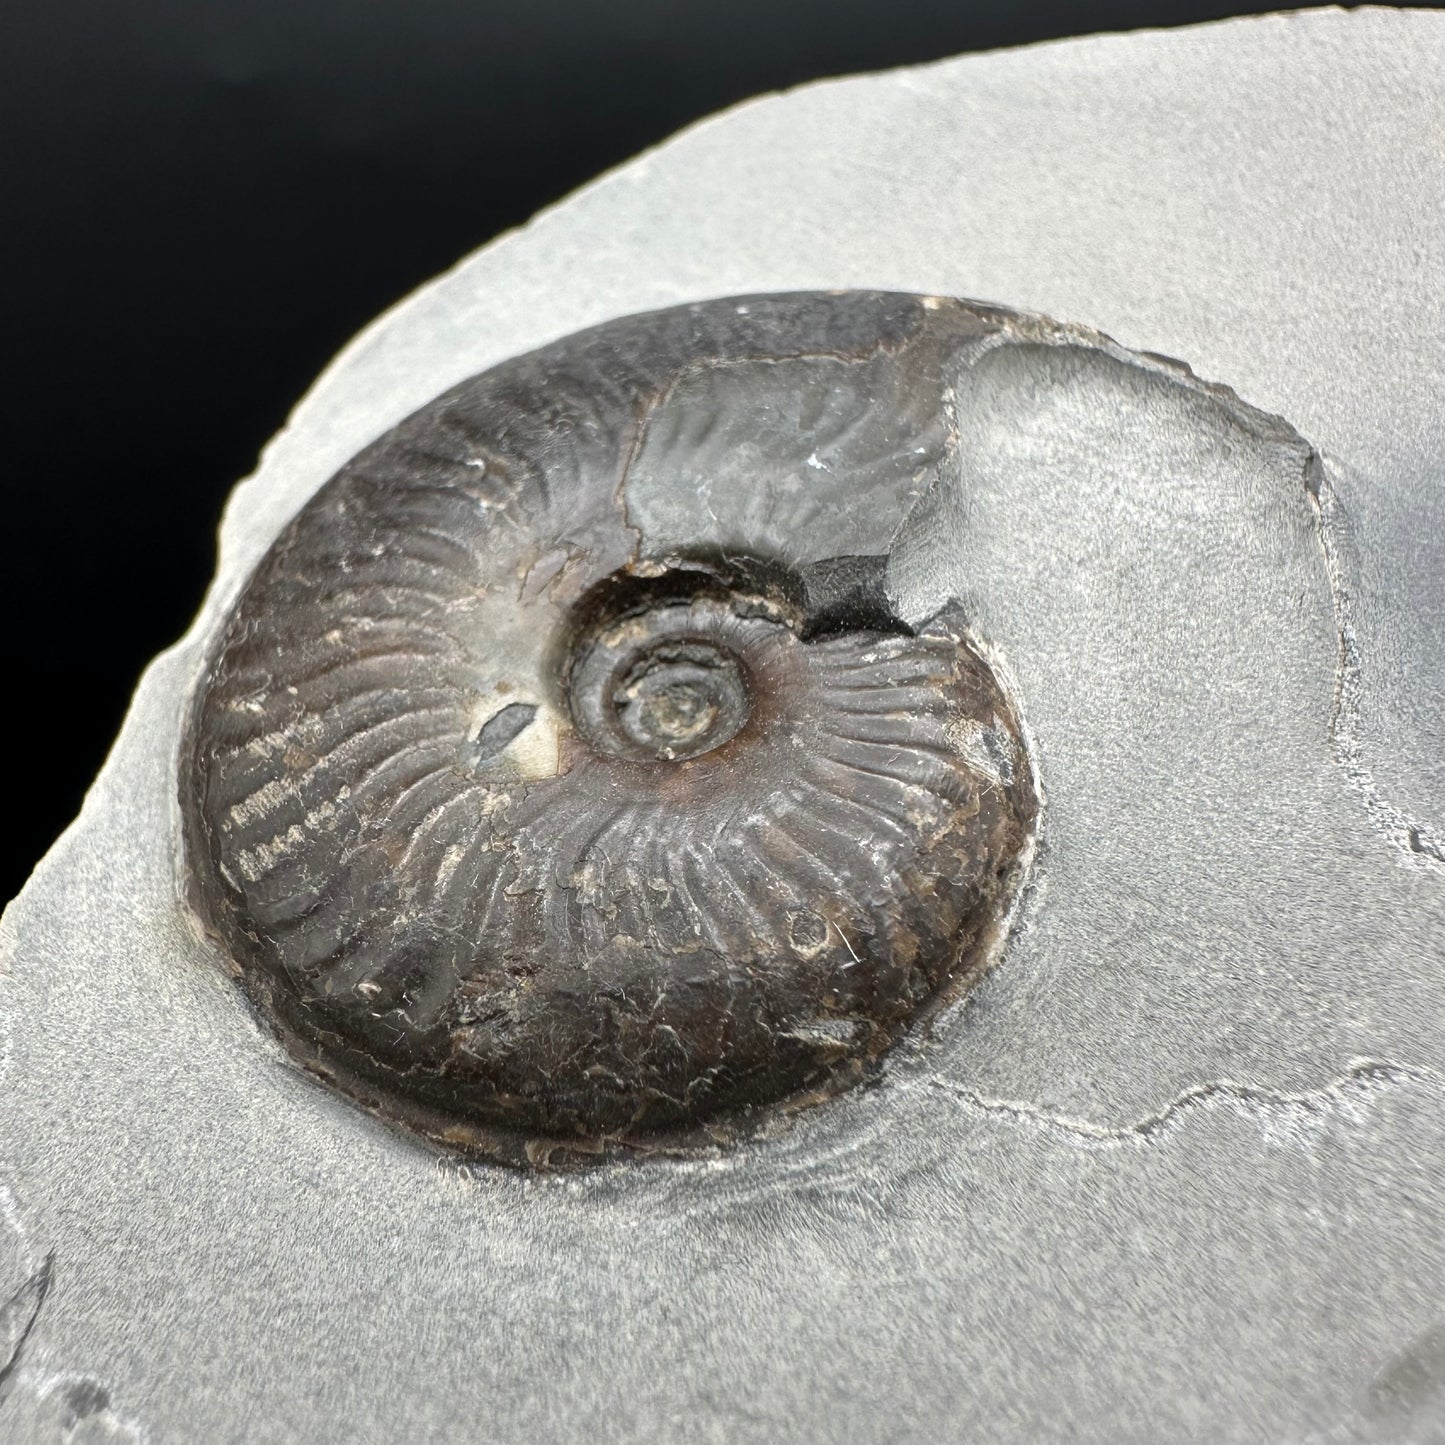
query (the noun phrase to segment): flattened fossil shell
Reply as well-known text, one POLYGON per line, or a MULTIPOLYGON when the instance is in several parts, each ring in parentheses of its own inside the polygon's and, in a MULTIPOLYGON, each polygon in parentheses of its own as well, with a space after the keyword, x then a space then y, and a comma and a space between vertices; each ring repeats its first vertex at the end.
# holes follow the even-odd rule
POLYGON ((902 1032, 977 972, 999 935, 1037 807, 1016 712, 954 609, 910 627, 889 601, 888 548, 905 515, 948 463, 948 380, 963 348, 991 343, 1001 314, 950 301, 869 292, 717 301, 612 323, 507 363, 444 394, 359 454, 294 518, 245 587, 194 702, 182 786, 195 900, 256 1004, 297 1057, 361 1102, 442 1142, 512 1161, 576 1157, 613 1148, 682 1148, 738 1135, 768 1107, 820 1099, 860 1079, 902 1032))

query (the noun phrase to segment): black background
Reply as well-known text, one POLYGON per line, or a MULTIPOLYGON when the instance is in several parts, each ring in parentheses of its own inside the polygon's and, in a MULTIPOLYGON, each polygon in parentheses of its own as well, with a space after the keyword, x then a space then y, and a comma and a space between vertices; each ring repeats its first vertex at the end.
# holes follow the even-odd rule
POLYGON ((0 900, 10 897, 54 836, 71 820, 115 733, 142 666, 188 626, 213 569, 216 526, 226 494, 329 356, 375 313, 488 238, 691 120, 748 95, 814 78, 1096 30, 1184 23, 1268 8, 1202 1, 1065 4, 1042 0, 612 0, 13 0, 0 24, 0 102, 3 310, 6 492, 0 671, 10 779, 0 900))

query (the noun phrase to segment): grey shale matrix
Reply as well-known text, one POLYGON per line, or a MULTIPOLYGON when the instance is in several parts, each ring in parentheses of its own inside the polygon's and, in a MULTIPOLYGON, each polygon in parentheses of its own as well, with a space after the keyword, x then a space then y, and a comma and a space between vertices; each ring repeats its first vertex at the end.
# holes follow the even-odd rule
POLYGON ((1445 548, 1445 14, 1362 9, 1082 39, 801 87, 703 122, 487 246, 377 320, 328 367, 226 508, 215 582, 191 631, 152 663, 85 806, 0 922, 0 1440, 18 1445, 392 1445, 393 1441, 856 1445, 1440 1442, 1445 1414, 1445 548))

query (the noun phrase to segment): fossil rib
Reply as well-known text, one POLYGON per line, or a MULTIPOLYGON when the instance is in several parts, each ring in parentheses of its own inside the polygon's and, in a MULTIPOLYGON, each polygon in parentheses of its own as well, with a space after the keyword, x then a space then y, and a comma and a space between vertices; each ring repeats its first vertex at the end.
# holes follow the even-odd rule
POLYGON ((215 654, 191 720, 183 791, 198 908, 227 948, 251 997, 298 1057, 363 1103, 440 1141, 510 1160, 565 1158, 617 1148, 672 1148, 736 1136, 766 1107, 818 1099, 856 1082, 908 1026, 979 970, 1001 926, 1037 806, 1017 716, 954 609, 909 627, 889 604, 886 551, 894 529, 947 451, 943 398, 960 347, 996 326, 992 313, 958 303, 859 292, 715 302, 612 323, 506 364, 443 395, 357 456, 300 512, 249 581, 215 654))

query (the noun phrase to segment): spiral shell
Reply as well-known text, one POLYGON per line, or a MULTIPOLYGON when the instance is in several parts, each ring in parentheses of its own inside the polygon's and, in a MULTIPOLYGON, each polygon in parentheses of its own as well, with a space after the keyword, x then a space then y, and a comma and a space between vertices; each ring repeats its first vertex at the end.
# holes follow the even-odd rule
POLYGON ((976 974, 997 940, 1037 809, 1017 714, 955 608, 910 626, 891 601, 887 552, 903 517, 948 465, 948 381, 962 351, 995 335, 1001 314, 956 302, 890 294, 846 293, 729 299, 624 320, 573 336, 458 385, 383 436, 340 470, 287 527, 244 588, 194 699, 181 788, 195 904, 260 1011, 298 1058, 364 1105, 443 1143, 513 1162, 574 1159, 623 1149, 680 1149, 736 1137, 772 1110, 827 1096, 861 1079, 907 1028, 976 974))

